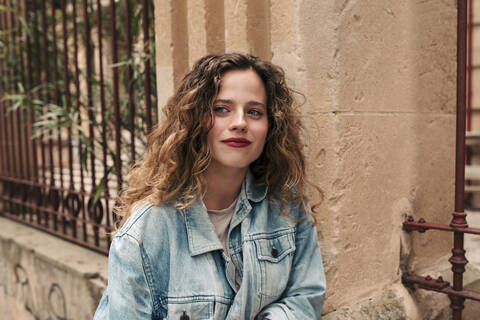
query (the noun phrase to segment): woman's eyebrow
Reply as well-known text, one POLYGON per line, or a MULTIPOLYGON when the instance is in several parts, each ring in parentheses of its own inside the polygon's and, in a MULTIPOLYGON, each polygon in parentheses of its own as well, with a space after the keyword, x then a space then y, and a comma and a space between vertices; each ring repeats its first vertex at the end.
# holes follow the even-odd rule
POLYGON ((251 106, 257 106, 261 107, 266 108, 265 105, 266 104, 260 103, 262 102, 251 100, 253 101, 248 101, 247 104, 251 106))
POLYGON ((233 102, 232 100, 224 99, 217 99, 213 102, 216 103, 221 103, 228 104, 232 104, 233 102))
MULTIPOLYGON (((252 106, 257 106, 265 108, 265 104, 264 104, 261 102, 253 100, 247 102, 247 105, 252 106)), ((217 99, 212 103, 216 104, 218 103, 229 104, 233 104, 233 100, 227 99, 217 99)))

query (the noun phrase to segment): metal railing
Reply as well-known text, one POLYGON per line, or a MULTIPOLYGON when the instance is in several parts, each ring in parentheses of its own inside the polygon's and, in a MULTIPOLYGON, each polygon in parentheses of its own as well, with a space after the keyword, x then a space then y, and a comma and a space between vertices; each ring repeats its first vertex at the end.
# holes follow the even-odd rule
POLYGON ((464 211, 465 181, 465 146, 467 81, 466 77, 467 55, 467 15, 468 9, 467 0, 458 0, 457 29, 457 83, 456 146, 455 181, 455 205, 452 219, 450 225, 428 223, 421 217, 417 222, 410 215, 403 224, 404 231, 417 231, 422 233, 428 230, 436 230, 453 232, 454 242, 454 247, 449 261, 452 265, 453 279, 453 285, 439 277, 435 279, 428 275, 424 277, 409 273, 403 273, 402 281, 407 287, 414 288, 416 284, 421 289, 436 291, 448 295, 451 302, 452 316, 453 320, 461 320, 465 299, 480 301, 480 292, 463 289, 463 275, 467 262, 464 246, 464 233, 480 235, 480 229, 469 227, 466 219, 467 215, 464 211))
POLYGON ((144 150, 146 138, 156 119, 154 51, 153 14, 153 0, 132 1, 98 0, 21 1, 0 0, 0 214, 102 253, 108 253, 116 219, 112 211, 114 196, 122 187, 123 178, 129 167, 144 150))

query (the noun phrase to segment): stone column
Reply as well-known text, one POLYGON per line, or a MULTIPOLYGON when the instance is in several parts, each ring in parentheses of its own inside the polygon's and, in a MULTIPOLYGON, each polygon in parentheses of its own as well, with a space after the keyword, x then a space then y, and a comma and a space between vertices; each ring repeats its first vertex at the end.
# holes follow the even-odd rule
MULTIPOLYGON (((407 234, 402 231, 402 222, 407 214, 434 222, 449 223, 453 206, 455 122, 456 10, 454 1, 416 1, 288 0, 268 1, 239 0, 235 1, 201 0, 189 1, 155 0, 159 109, 173 92, 182 74, 199 58, 207 53, 236 51, 252 53, 283 67, 290 85, 306 97, 297 96, 305 127, 304 137, 309 176, 323 190, 324 198, 317 214, 320 243, 325 262, 328 290, 324 311, 327 319, 341 319, 341 313, 349 320, 360 314, 361 305, 369 312, 382 312, 392 320, 408 316, 413 319, 430 319, 436 312, 427 308, 419 309, 418 304, 426 301, 421 293, 412 294, 400 284, 402 271, 411 270, 421 274, 428 271, 448 278, 448 259, 452 245, 452 236, 447 233, 430 231, 425 234, 407 234)), ((313 203, 320 198, 314 194, 313 203)))

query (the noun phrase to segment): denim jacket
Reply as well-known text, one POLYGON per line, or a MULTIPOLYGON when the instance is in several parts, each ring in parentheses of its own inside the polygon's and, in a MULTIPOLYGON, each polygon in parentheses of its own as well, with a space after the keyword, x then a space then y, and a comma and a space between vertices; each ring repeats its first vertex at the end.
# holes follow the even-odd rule
POLYGON ((155 206, 147 204, 135 209, 131 216, 115 236, 110 247, 108 267, 108 284, 93 319, 168 319, 182 320, 265 319, 320 319, 326 286, 316 229, 299 205, 288 212, 293 219, 280 214, 278 207, 266 198, 266 187, 257 187, 250 171, 243 184, 229 230, 228 247, 231 259, 226 255, 210 221, 205 207, 200 199, 186 210, 175 210, 171 204, 155 206), (235 288, 234 268, 243 277, 238 293, 235 288))

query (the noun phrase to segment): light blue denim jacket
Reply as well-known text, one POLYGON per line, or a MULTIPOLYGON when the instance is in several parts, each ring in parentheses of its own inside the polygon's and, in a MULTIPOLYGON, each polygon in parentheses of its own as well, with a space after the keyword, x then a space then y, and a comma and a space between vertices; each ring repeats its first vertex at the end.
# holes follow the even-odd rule
POLYGON ((273 320, 288 319, 320 319, 326 287, 326 285, 316 230, 299 206, 290 210, 290 214, 297 222, 280 214, 278 208, 266 198, 266 188, 256 186, 252 175, 249 171, 243 185, 230 225, 228 247, 231 259, 226 255, 210 221, 205 207, 200 199, 188 209, 177 211, 170 205, 153 206, 148 204, 137 208, 129 219, 114 237, 110 250, 108 268, 108 284, 93 319, 164 319, 187 320, 259 319, 268 318, 273 320), (232 262, 242 277, 241 286, 236 293, 232 262))

